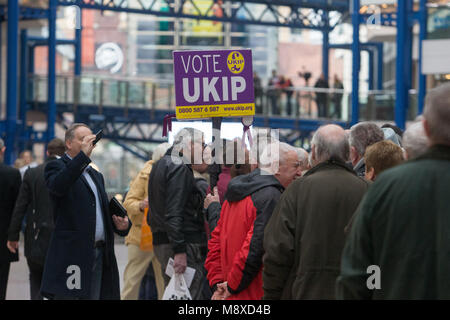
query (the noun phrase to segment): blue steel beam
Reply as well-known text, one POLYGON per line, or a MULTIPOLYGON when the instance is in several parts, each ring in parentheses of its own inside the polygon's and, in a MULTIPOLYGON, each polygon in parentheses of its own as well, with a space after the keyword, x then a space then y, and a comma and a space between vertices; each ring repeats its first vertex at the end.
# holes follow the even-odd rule
POLYGON ((21 151, 25 149, 26 133, 26 128, 27 98, 27 72, 28 68, 27 64, 28 60, 27 53, 28 53, 27 42, 27 29, 22 29, 20 36, 21 40, 20 51, 20 91, 19 89, 20 95, 19 103, 20 107, 20 129, 19 150, 21 151))
POLYGON ((351 99, 352 105, 351 124, 356 124, 359 119, 359 81, 360 59, 360 54, 359 31, 359 27, 360 21, 359 14, 360 4, 360 0, 352 0, 352 5, 351 12, 353 31, 352 54, 352 92, 351 99))
POLYGON ((237 13, 241 8, 247 12, 252 10, 247 8, 248 1, 230 1, 238 4, 240 7, 229 14, 227 12, 225 3, 221 5, 216 2, 216 6, 222 7, 223 11, 223 15, 219 17, 212 14, 212 7, 206 12, 202 12, 198 11, 197 14, 186 14, 184 5, 188 5, 192 8, 192 2, 188 1, 182 0, 178 10, 174 9, 170 1, 165 1, 170 10, 164 11, 154 10, 151 4, 144 6, 141 1, 136 2, 136 6, 129 7, 125 1, 118 3, 111 1, 94 2, 89 0, 57 0, 59 6, 77 6, 81 9, 91 9, 139 14, 147 14, 165 17, 181 18, 199 20, 204 20, 245 24, 252 24, 268 26, 297 28, 324 31, 331 31, 332 27, 326 25, 322 18, 320 10, 325 10, 326 6, 320 9, 313 8, 315 12, 313 19, 308 16, 302 14, 300 9, 310 7, 316 7, 321 5, 313 5, 313 1, 305 1, 300 3, 293 1, 289 4, 282 4, 281 1, 252 1, 256 4, 265 5, 266 9, 263 14, 256 18, 248 17, 238 17, 237 13), (277 7, 290 10, 288 16, 277 7), (271 20, 264 20, 267 13, 271 13, 271 20))
MULTIPOLYGON (((126 144, 116 139, 110 139, 112 141, 121 147, 125 150, 129 152, 135 156, 145 161, 148 161, 149 159, 149 154, 147 153, 146 155, 145 153, 134 150, 131 148, 126 144)), ((108 138, 105 137, 105 139, 108 139, 108 138)))
MULTIPOLYGON (((48 38, 40 37, 28 37, 28 40, 32 46, 48 46, 48 38)), ((57 45, 76 45, 76 41, 73 39, 57 39, 56 42, 57 45)))
MULTIPOLYGON (((322 73, 323 73, 326 80, 328 83, 329 77, 329 32, 325 31, 321 33, 323 38, 322 43, 322 73)), ((325 19, 327 26, 329 23, 329 19, 328 14, 326 11, 324 14, 324 21, 325 19)))
POLYGON ((419 52, 418 75, 418 101, 417 99, 418 107, 418 114, 421 114, 423 111, 425 101, 426 89, 426 75, 424 75, 422 71, 423 61, 423 41, 426 40, 427 32, 427 5, 426 7, 427 0, 420 0, 420 6, 419 13, 420 11, 419 21, 420 25, 419 38, 419 52))
MULTIPOLYGON (((48 11, 47 9, 28 7, 24 6, 20 6, 18 10, 19 10, 19 20, 30 20, 43 19, 47 19, 48 17, 48 11)), ((4 21, 8 20, 8 13, 6 9, 5 11, 5 6, 0 6, 0 21, 4 21)))
POLYGON ((383 72, 384 60, 383 62, 384 48, 383 43, 378 43, 377 50, 377 90, 383 90, 383 72))
POLYGON ((368 86, 369 90, 373 90, 374 88, 374 51, 372 50, 368 50, 369 61, 368 80, 368 86))
POLYGON ((75 30, 75 54, 74 71, 74 75, 76 76, 80 76, 82 71, 82 11, 81 9, 76 13, 79 14, 78 20, 79 24, 75 30))
POLYGON ((7 82, 7 102, 6 125, 6 151, 4 160, 6 164, 12 165, 15 159, 15 150, 16 152, 15 142, 17 122, 17 91, 18 87, 16 79, 17 79, 18 57, 18 31, 19 9, 18 1, 10 0, 8 3, 8 22, 7 57, 7 82))
POLYGON ((399 1, 397 7, 397 39, 396 43, 397 47, 396 66, 396 85, 395 116, 395 121, 397 126, 404 130, 406 122, 406 111, 408 108, 408 85, 410 82, 410 78, 409 80, 411 70, 408 71, 410 58, 411 52, 408 53, 408 50, 411 46, 409 42, 411 41, 411 30, 408 19, 408 12, 412 5, 411 0, 405 0, 403 1, 399 1))
POLYGON ((49 0, 49 17, 48 22, 49 26, 48 49, 48 99, 47 128, 47 142, 53 139, 55 135, 56 109, 55 97, 56 83, 56 22, 57 0, 49 0))

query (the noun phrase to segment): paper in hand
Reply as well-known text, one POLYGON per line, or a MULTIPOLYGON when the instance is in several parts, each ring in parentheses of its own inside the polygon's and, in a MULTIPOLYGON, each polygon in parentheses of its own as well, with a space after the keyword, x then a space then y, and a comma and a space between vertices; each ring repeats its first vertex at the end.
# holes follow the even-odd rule
MULTIPOLYGON (((183 276, 186 282, 187 287, 190 288, 191 284, 195 274, 196 270, 188 266, 183 274, 183 276)), ((174 262, 173 258, 170 258, 167 265, 165 272, 170 278, 172 277, 174 273, 174 269, 173 264, 174 266, 174 262)))

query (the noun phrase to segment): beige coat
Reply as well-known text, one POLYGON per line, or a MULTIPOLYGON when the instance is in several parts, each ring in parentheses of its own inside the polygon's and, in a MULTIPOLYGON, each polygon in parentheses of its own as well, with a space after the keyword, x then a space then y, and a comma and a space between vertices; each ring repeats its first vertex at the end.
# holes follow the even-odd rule
POLYGON ((144 167, 138 174, 130 184, 130 188, 125 200, 123 204, 127 211, 129 217, 132 223, 132 226, 127 237, 126 236, 125 241, 126 245, 132 244, 140 246, 141 237, 141 233, 142 221, 144 216, 144 212, 139 210, 139 206, 140 202, 148 198, 148 183, 149 175, 151 171, 154 161, 150 160, 145 163, 144 167))

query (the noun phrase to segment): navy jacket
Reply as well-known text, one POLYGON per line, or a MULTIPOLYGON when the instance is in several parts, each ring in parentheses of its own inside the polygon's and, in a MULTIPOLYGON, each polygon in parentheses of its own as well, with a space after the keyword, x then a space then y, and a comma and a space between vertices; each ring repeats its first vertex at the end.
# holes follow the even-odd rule
MULTIPOLYGON (((84 153, 80 152, 72 161, 66 155, 60 159, 47 163, 45 170, 45 179, 48 187, 53 208, 55 227, 51 240, 44 269, 41 292, 44 297, 51 298, 55 295, 67 297, 90 298, 91 274, 94 257, 95 230, 96 218, 95 197, 87 181, 82 174, 91 161, 84 153), (69 266, 79 266, 81 287, 70 289, 67 283, 71 281, 70 277, 75 274, 69 266)), ((97 187, 102 205, 104 217, 105 243, 106 242, 101 295, 101 299, 120 299, 119 274, 114 251, 114 238, 113 231, 122 236, 126 236, 129 230, 119 231, 115 228, 108 206, 109 202, 105 190, 103 175, 90 167, 89 173, 97 187)))

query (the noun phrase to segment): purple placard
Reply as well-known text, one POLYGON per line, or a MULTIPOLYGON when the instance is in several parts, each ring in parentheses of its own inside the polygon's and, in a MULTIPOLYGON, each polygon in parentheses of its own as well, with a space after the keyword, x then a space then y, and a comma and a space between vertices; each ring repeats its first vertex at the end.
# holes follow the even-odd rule
POLYGON ((252 56, 250 48, 240 50, 218 50, 196 51, 173 51, 175 88, 177 112, 177 118, 197 118, 215 116, 231 116, 254 115, 254 96, 252 62, 252 56), (199 109, 200 105, 204 107, 199 109))

